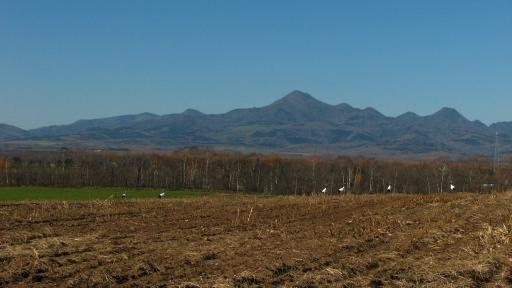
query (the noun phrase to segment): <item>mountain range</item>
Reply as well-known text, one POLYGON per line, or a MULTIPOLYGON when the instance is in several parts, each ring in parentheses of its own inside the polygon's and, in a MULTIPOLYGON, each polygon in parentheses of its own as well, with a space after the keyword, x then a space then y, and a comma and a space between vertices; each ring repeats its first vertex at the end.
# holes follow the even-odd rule
POLYGON ((469 121, 453 108, 443 108, 431 115, 421 117, 409 111, 397 117, 387 117, 371 107, 363 109, 354 108, 347 104, 331 105, 321 102, 310 95, 299 91, 295 91, 267 106, 259 108, 236 109, 223 114, 204 114, 191 108, 179 114, 157 115, 149 113, 88 120, 79 120, 69 125, 51 126, 25 130, 6 124, 0 124, 0 148, 35 148, 39 149, 66 146, 73 148, 103 150, 130 150, 167 151, 186 146, 209 146, 218 149, 231 149, 246 152, 254 151, 299 154, 341 154, 377 157, 422 158, 443 155, 458 157, 477 155, 493 156, 497 130, 500 155, 512 154, 512 122, 499 122, 488 126, 478 120, 469 121))

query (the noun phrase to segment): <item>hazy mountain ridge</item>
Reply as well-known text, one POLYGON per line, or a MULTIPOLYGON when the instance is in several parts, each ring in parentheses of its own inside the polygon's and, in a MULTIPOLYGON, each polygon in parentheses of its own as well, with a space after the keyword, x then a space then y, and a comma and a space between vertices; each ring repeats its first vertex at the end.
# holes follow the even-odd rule
POLYGON ((0 141, 23 138, 27 136, 27 131, 17 127, 11 125, 0 123, 0 141))
POLYGON ((505 132, 512 132, 512 122, 498 122, 490 125, 489 128, 494 131, 505 132))
POLYGON ((294 91, 284 97, 266 106, 259 108, 236 109, 223 114, 204 114, 191 108, 181 113, 158 116, 150 113, 86 120, 80 120, 68 125, 42 127, 37 129, 25 130, 8 125, 0 125, 0 140, 59 139, 68 146, 87 147, 91 145, 120 148, 130 148, 141 146, 148 149, 165 150, 182 146, 197 145, 258 149, 271 149, 279 152, 302 153, 333 153, 383 155, 420 154, 442 152, 458 156, 480 154, 488 154, 493 150, 495 125, 504 130, 500 137, 501 153, 512 153, 512 122, 501 122, 488 127, 480 121, 469 121, 453 108, 443 108, 434 114, 423 117, 409 111, 397 117, 387 117, 371 107, 363 109, 354 108, 345 103, 334 105, 326 104, 305 93, 294 91))

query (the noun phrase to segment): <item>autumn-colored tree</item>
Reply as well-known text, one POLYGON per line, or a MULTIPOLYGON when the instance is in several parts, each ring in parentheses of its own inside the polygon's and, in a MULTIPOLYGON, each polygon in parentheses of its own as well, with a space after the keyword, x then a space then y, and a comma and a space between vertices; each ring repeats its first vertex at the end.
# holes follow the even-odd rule
POLYGON ((192 146, 179 149, 171 153, 93 152, 79 150, 63 149, 53 152, 33 152, 0 157, 0 185, 37 185, 82 186, 147 187, 169 189, 208 189, 247 192, 262 192, 280 194, 307 195, 325 190, 325 194, 337 194, 339 189, 344 187, 344 193, 385 193, 390 185, 392 193, 419 193, 446 192, 450 190, 450 185, 454 185, 457 191, 479 192, 504 191, 511 188, 512 170, 511 166, 512 157, 503 157, 499 169, 495 169, 490 158, 474 156, 454 161, 446 157, 442 157, 430 162, 406 162, 378 160, 373 158, 341 156, 333 157, 314 155, 306 157, 287 157, 271 153, 267 154, 256 153, 244 154, 237 152, 217 152, 213 148, 192 146))

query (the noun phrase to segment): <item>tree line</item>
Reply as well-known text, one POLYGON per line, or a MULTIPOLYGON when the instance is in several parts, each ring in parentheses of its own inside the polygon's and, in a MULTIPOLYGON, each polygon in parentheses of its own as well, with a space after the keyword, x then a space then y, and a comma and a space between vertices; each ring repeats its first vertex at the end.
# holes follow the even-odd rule
POLYGON ((307 195, 318 194, 325 190, 324 194, 338 194, 340 188, 344 187, 344 193, 407 193, 414 194, 451 192, 451 186, 456 191, 483 193, 493 191, 504 191, 510 188, 512 176, 512 158, 501 159, 499 168, 495 166, 490 158, 474 156, 456 160, 444 157, 432 161, 418 162, 388 161, 362 157, 351 157, 343 155, 329 157, 316 155, 304 157, 290 157, 273 154, 226 152, 217 152, 213 148, 192 146, 181 148, 171 153, 94 152, 68 149, 62 146, 57 153, 29 152, 18 155, 3 156, 0 160, 0 186, 15 186, 28 185, 41 186, 146 188, 215 190, 280 194, 285 195, 307 195))

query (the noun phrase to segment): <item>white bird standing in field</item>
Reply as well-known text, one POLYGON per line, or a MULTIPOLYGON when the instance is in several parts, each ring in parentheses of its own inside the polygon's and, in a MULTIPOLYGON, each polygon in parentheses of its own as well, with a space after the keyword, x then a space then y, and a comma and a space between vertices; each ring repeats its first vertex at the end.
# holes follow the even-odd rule
POLYGON ((455 186, 452 184, 450 184, 450 189, 451 191, 455 191, 455 186))
POLYGON ((159 193, 159 198, 163 198, 165 193, 161 193, 160 195, 159 193))
POLYGON ((388 194, 390 191, 391 193, 391 185, 389 185, 387 189, 388 194))
POLYGON ((345 191, 345 187, 340 188, 339 191, 338 189, 339 193, 343 193, 345 191))
POLYGON ((126 190, 122 195, 122 199, 126 199, 126 190))
POLYGON ((322 191, 322 193, 325 193, 327 190, 327 188, 324 188, 322 191))

